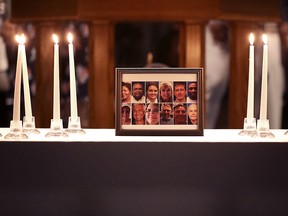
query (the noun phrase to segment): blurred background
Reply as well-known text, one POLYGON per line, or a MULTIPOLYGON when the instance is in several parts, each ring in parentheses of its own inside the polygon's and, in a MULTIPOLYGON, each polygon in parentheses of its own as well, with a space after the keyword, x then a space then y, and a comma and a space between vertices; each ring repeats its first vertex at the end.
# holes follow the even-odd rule
POLYGON ((113 1, 104 3, 88 1, 81 3, 76 0, 70 1, 44 1, 40 4, 33 0, 29 0, 24 5, 18 0, 0 0, 0 20, 1 36, 0 40, 1 98, 1 106, 0 127, 8 127, 12 118, 15 70, 17 51, 17 44, 14 38, 17 33, 23 33, 27 36, 26 48, 33 110, 37 127, 49 127, 52 111, 52 45, 49 33, 56 32, 60 37, 61 109, 61 117, 66 127, 70 111, 69 84, 69 67, 66 37, 67 32, 72 32, 74 36, 74 46, 79 117, 81 117, 82 127, 101 128, 114 128, 114 80, 114 69, 118 67, 144 67, 151 62, 163 64, 168 67, 203 67, 205 75, 204 85, 205 97, 205 128, 242 128, 246 110, 248 75, 248 57, 249 43, 248 36, 251 31, 255 34, 255 117, 259 118, 259 106, 261 89, 262 47, 263 43, 261 37, 264 32, 268 35, 269 53, 269 71, 268 116, 270 123, 270 128, 288 128, 287 117, 284 59, 285 53, 281 48, 285 37, 281 27, 285 20, 285 16, 281 16, 281 9, 285 11, 285 4, 278 1, 266 0, 264 4, 259 5, 253 1, 246 1, 242 3, 225 1, 210 1, 206 0, 201 3, 191 3, 179 2, 183 7, 171 2, 163 3, 155 3, 155 8, 164 8, 157 15, 157 11, 149 8, 153 4, 149 1, 143 6, 141 1, 137 2, 144 8, 134 5, 131 9, 127 9, 125 5, 129 5, 129 1, 123 2, 123 6, 112 7, 113 1), (148 59, 148 53, 152 54, 152 58, 148 59), (144 14, 143 10, 148 9, 148 13, 144 14), (170 9, 174 4, 175 10, 170 9), (33 9, 39 6, 39 10, 33 9))

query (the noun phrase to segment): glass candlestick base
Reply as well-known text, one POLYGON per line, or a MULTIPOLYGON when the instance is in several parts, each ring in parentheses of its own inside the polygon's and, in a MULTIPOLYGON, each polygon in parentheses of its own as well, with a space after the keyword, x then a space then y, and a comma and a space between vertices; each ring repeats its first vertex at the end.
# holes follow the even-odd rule
POLYGON ((273 138, 276 136, 270 131, 269 120, 267 119, 263 119, 265 120, 259 119, 258 118, 257 125, 257 129, 256 133, 253 134, 252 137, 269 138, 273 138))
POLYGON ((244 124, 243 131, 242 129, 239 133, 239 135, 244 136, 251 136, 255 133, 257 128, 256 127, 256 118, 244 118, 244 124))
POLYGON ((65 131, 66 133, 77 134, 86 134, 86 132, 81 128, 81 124, 80 117, 72 118, 74 117, 69 117, 68 127, 65 131))
POLYGON ((12 121, 14 120, 10 121, 10 132, 6 135, 3 137, 6 139, 15 139, 19 140, 20 139, 28 139, 28 136, 23 132, 22 121, 12 121))
POLYGON ((68 134, 63 131, 63 124, 62 119, 51 119, 50 131, 44 136, 47 137, 68 137, 68 134))
POLYGON ((29 134, 38 134, 41 132, 35 128, 35 120, 34 116, 28 117, 24 116, 23 121, 23 132, 29 134))

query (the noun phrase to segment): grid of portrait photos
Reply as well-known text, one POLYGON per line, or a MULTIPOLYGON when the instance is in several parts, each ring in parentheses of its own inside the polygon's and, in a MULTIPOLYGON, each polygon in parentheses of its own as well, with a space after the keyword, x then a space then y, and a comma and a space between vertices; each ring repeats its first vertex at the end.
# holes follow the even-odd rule
POLYGON ((115 84, 115 106, 116 110, 115 123, 116 135, 147 135, 194 136, 203 135, 204 130, 203 125, 204 116, 203 107, 203 98, 204 94, 203 83, 203 68, 115 68, 116 75, 115 84))
POLYGON ((129 79, 123 79, 121 83, 121 124, 123 127, 131 125, 132 126, 142 125, 167 128, 168 125, 194 125, 197 129, 198 122, 197 85, 197 79, 186 80, 182 79, 174 80, 168 80, 169 76, 158 75, 158 79, 151 80, 151 75, 149 80, 129 79))

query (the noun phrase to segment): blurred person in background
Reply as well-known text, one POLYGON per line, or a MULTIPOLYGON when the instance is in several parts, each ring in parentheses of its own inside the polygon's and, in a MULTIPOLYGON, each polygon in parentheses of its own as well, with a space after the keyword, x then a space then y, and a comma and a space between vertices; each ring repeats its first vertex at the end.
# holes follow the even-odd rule
POLYGON ((7 40, 6 23, 5 18, 6 20, 6 4, 4 0, 0 0, 0 111, 1 109, 0 118, 0 127, 7 127, 10 125, 9 110, 7 105, 6 105, 9 92, 11 86, 8 73, 9 65, 6 43, 5 41, 7 40))
POLYGON ((288 1, 286 0, 280 0, 280 16, 281 20, 280 25, 280 31, 281 51, 281 61, 283 66, 284 74, 284 91, 283 95, 282 116, 282 123, 281 127, 287 129, 288 127, 288 1))
POLYGON ((205 47, 205 60, 206 90, 206 117, 205 128, 216 128, 216 125, 220 110, 221 105, 227 89, 228 85, 230 65, 229 42, 229 27, 225 21, 217 20, 210 20, 206 26, 205 31, 206 44, 205 47))
POLYGON ((6 50, 6 46, 2 33, 2 25, 3 21, 1 17, 0 20, 0 107, 1 111, 0 122, 0 127, 7 127, 9 124, 8 113, 8 109, 6 105, 6 101, 10 87, 10 83, 8 75, 8 59, 6 50))
MULTIPOLYGON (((8 121, 8 127, 10 124, 10 120, 12 119, 13 111, 14 87, 16 68, 17 59, 18 45, 15 39, 15 34, 24 34, 26 40, 25 47, 27 63, 28 75, 30 87, 31 101, 33 106, 33 97, 36 93, 35 70, 36 53, 35 42, 35 30, 33 25, 29 23, 24 23, 20 25, 17 25, 11 22, 7 19, 3 19, 1 27, 1 35, 3 39, 6 46, 6 53, 8 62, 7 75, 8 73, 9 86, 10 86, 6 93, 5 110, 6 108, 7 113, 6 117, 8 121)), ((21 109, 21 116, 25 115, 24 114, 24 109, 21 109)), ((23 105, 23 97, 21 97, 21 102, 23 105)))

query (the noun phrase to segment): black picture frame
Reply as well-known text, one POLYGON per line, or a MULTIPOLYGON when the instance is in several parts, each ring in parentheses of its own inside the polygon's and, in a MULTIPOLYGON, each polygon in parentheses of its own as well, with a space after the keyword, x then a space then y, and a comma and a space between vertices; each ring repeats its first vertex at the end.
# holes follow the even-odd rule
POLYGON ((115 132, 117 136, 203 136, 204 120, 204 99, 203 68, 116 68, 115 71, 115 132))

